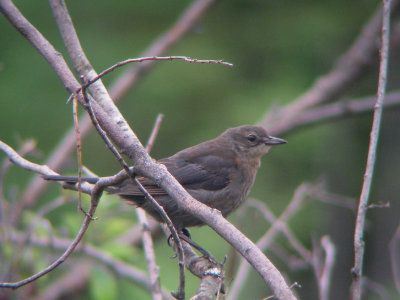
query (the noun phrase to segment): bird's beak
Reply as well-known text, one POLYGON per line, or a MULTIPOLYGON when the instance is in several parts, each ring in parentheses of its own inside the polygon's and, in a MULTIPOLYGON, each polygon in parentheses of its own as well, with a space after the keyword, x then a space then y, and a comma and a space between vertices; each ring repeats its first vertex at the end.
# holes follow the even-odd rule
POLYGON ((271 145, 271 146, 275 145, 284 144, 288 142, 286 140, 275 137, 269 136, 269 137, 264 139, 264 143, 267 145, 271 145))

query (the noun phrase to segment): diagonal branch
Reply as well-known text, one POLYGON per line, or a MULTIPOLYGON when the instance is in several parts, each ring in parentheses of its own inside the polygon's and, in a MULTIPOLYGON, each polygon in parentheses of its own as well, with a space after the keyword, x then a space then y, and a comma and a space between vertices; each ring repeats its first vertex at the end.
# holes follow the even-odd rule
MULTIPOLYGON (((176 23, 156 40, 148 49, 143 52, 141 56, 158 56, 165 52, 171 47, 182 39, 182 38, 217 0, 196 0, 184 11, 176 23)), ((135 65, 131 67, 120 76, 110 87, 110 94, 113 100, 117 102, 131 89, 137 84, 141 75, 154 64, 150 61, 139 65, 135 65)), ((56 147, 50 156, 47 163, 52 169, 59 170, 62 165, 74 149, 75 143, 75 136, 72 128, 62 139, 56 147)), ((36 175, 29 184, 27 191, 23 197, 25 203, 29 206, 33 204, 43 191, 48 182, 42 180, 36 175)), ((83 139, 92 129, 90 118, 85 114, 80 122, 81 135, 83 139)))
MULTIPOLYGON (((269 230, 261 237, 257 243, 257 245, 261 250, 265 250, 279 231, 280 224, 285 224, 299 209, 303 203, 305 198, 308 194, 312 188, 312 186, 308 184, 304 183, 299 186, 296 190, 294 194, 292 199, 287 207, 278 219, 274 222, 269 230)), ((250 270, 249 266, 244 259, 242 259, 234 280, 231 286, 231 289, 227 299, 230 300, 238 299, 239 294, 241 289, 247 278, 250 270)))
MULTIPOLYGON (((271 133, 275 134, 284 130, 283 128, 288 121, 308 108, 316 106, 329 101, 333 99, 339 95, 356 80, 362 75, 364 70, 373 60, 378 53, 378 45, 377 41, 379 37, 382 18, 382 13, 380 7, 364 27, 352 45, 336 62, 330 72, 316 80, 310 89, 298 98, 278 111, 272 110, 264 117, 260 124, 269 129, 271 133)), ((398 8, 400 1, 394 0, 392 6, 393 10, 398 8)))

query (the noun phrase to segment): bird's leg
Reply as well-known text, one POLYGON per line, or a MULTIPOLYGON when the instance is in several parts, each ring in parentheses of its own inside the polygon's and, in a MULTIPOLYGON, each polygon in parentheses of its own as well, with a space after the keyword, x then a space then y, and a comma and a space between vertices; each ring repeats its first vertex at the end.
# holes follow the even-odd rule
MULTIPOLYGON (((198 251, 207 259, 212 263, 216 265, 220 265, 220 263, 206 250, 196 243, 191 239, 190 231, 186 228, 185 229, 184 227, 178 235, 180 239, 181 239, 190 245, 198 251)), ((172 234, 168 237, 167 241, 169 246, 171 246, 171 239, 173 238, 172 234)))
POLYGON ((183 234, 190 239, 191 239, 191 235, 189 230, 186 228, 184 228, 181 230, 182 234, 183 234))
POLYGON ((183 240, 197 250, 207 259, 212 263, 216 265, 220 265, 220 263, 206 250, 196 243, 191 239, 189 230, 185 228, 183 228, 181 232, 180 234, 179 232, 179 238, 183 240))

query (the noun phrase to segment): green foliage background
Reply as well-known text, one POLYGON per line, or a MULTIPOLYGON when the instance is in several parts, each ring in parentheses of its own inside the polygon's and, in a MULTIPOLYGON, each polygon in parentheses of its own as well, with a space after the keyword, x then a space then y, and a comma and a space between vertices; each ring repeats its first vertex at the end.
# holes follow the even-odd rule
MULTIPOLYGON (((341 54, 346 50, 377 6, 379 1, 243 1, 219 1, 181 42, 168 51, 167 55, 182 55, 202 59, 223 59, 234 64, 234 69, 218 65, 203 65, 180 62, 159 62, 124 99, 118 106, 144 144, 158 113, 163 113, 165 117, 152 153, 155 158, 169 156, 181 149, 214 137, 228 127, 257 123, 271 107, 291 102, 309 87, 316 78, 326 73, 341 54)), ((313 181, 324 175, 328 191, 356 198, 360 192, 368 142, 371 119, 370 115, 304 129, 286 137, 290 144, 273 150, 264 160, 251 195, 268 204, 278 214, 289 202, 296 187, 304 181, 313 181)), ((22 139, 34 138, 42 155, 32 160, 44 164, 48 155, 72 124, 71 107, 65 104, 68 95, 51 68, 36 51, 2 16, 0 22, 0 139, 17 149, 22 139)), ((85 51, 95 70, 100 71, 121 60, 139 57, 150 44, 165 31, 191 2, 187 1, 99 1, 67 1, 68 7, 85 51)), ((387 245, 397 225, 399 212, 398 196, 400 192, 398 182, 400 164, 398 130, 400 120, 398 111, 385 111, 371 202, 391 202, 391 209, 370 210, 367 234, 366 273, 369 278, 385 286, 390 294, 394 292, 387 251, 387 245)), ((308 248, 312 248, 312 238, 330 235, 337 248, 336 266, 333 278, 332 299, 347 299, 352 258, 353 213, 344 209, 313 202, 306 205, 290 223, 295 233, 308 248)), ((98 211, 99 220, 93 223, 87 235, 88 240, 114 255, 141 268, 146 268, 141 250, 110 244, 111 239, 132 227, 134 215, 132 208, 112 197, 104 196, 98 211), (108 215, 110 209, 119 210, 120 215, 108 215)), ((127 282, 116 278, 108 269, 94 264, 89 287, 77 299, 151 299, 146 292, 127 282)), ((68 58, 47 2, 19 0, 14 2, 24 14, 63 55, 68 58)), ((120 168, 96 134, 92 133, 83 146, 84 164, 99 175, 113 174, 120 168)), ((170 258, 173 253, 164 240, 156 241, 157 261, 161 268, 161 284, 172 292, 177 286, 177 261, 170 258)), ((64 228, 73 237, 83 217, 77 212, 75 204, 66 204, 49 215, 54 228, 64 228)), ((193 238, 221 259, 227 254, 231 255, 228 245, 209 228, 192 229, 193 238)), ((304 286, 299 292, 303 299, 315 299, 317 294, 311 269, 294 272, 287 270, 279 258, 268 252, 278 267, 283 267, 290 281, 298 281, 304 286)), ((5 196, 17 200, 32 174, 13 166, 5 180, 5 196)), ((348 98, 372 95, 376 92, 377 61, 347 94, 348 98)), ((246 215, 238 218, 242 230, 255 241, 269 225, 251 208, 246 215)), ((259 299, 269 294, 258 275, 253 272, 244 292, 247 299, 259 299)), ((398 88, 398 54, 393 52, 390 68, 389 90, 398 88)), ((59 194, 61 189, 54 186, 38 205, 38 209, 59 194)), ((199 281, 188 274, 188 296, 194 292, 199 281)), ((108 87, 123 71, 118 69, 104 79, 108 87)), ((48 259, 36 252, 38 270, 46 265, 48 259)), ((39 289, 44 290, 54 277, 48 276, 39 281, 39 289)), ((55 278, 68 271, 68 261, 54 272, 55 278)), ((76 165, 72 160, 64 173, 74 172, 76 165)), ((21 217, 29 221, 29 213, 25 211, 21 217)), ((278 239, 282 246, 290 249, 283 239, 278 239)), ((373 293, 365 299, 376 299, 373 293)))

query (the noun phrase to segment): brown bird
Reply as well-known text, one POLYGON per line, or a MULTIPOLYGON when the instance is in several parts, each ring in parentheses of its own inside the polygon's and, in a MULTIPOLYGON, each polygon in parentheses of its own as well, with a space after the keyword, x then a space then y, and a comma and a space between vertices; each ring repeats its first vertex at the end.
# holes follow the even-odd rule
MULTIPOLYGON (((264 128, 259 126, 241 126, 228 129, 216 138, 183 150, 170 157, 159 160, 158 162, 165 165, 168 170, 195 199, 213 208, 219 209, 225 218, 232 212, 246 199, 254 182, 257 171, 260 166, 260 158, 268 152, 271 146, 287 143, 282 139, 270 136, 264 128)), ((179 232, 186 227, 204 225, 201 220, 180 208, 177 202, 151 180, 144 177, 137 178, 147 190, 165 210, 179 232)), ((159 221, 164 222, 158 212, 131 180, 127 179, 117 186, 108 187, 107 191, 133 203, 142 208, 159 221)), ((44 175, 44 179, 51 180, 64 181, 72 183, 77 182, 79 178, 72 176, 62 176, 44 175)), ((83 181, 95 183, 99 178, 82 178, 83 181)))

